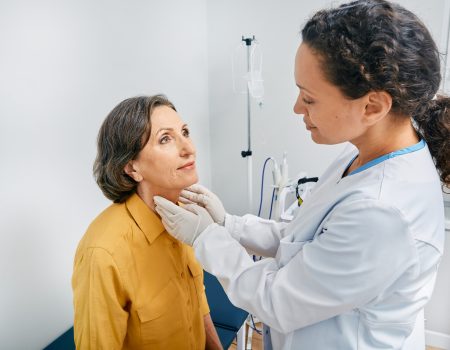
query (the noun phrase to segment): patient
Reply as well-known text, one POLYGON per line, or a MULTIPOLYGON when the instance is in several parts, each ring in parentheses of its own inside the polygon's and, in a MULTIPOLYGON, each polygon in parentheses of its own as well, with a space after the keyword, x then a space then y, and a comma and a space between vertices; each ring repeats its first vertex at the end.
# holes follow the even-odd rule
POLYGON ((120 103, 109 113, 100 129, 98 137, 98 151, 94 166, 95 179, 105 196, 114 202, 93 221, 79 244, 75 257, 72 281, 75 316, 74 324, 75 342, 78 349, 222 349, 211 320, 203 284, 203 272, 196 260, 191 248, 172 238, 165 230, 158 215, 154 211, 153 196, 158 195, 176 202, 182 189, 197 182, 194 146, 189 136, 189 129, 180 118, 173 104, 161 95, 130 98, 120 103))

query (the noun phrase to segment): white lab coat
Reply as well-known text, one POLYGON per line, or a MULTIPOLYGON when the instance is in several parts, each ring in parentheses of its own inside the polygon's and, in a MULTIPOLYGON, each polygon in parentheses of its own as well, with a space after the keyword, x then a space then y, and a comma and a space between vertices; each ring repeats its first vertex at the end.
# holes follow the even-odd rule
POLYGON ((350 145, 324 174, 291 223, 278 223, 249 215, 242 217, 227 215, 224 227, 214 224, 198 237, 194 244, 196 256, 207 271, 217 276, 229 298, 233 304, 252 313, 271 328, 273 349, 360 349, 423 349, 423 320, 416 325, 416 319, 431 295, 444 243, 444 211, 440 182, 427 147, 424 142, 419 150, 401 152, 373 164, 361 172, 342 178, 342 174, 358 151, 350 145), (243 247, 267 258, 257 262, 253 261, 243 247))

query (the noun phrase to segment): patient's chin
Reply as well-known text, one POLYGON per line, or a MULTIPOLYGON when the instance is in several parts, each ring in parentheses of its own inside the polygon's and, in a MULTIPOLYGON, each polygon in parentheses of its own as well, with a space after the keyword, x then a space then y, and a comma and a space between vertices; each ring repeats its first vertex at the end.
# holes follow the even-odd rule
POLYGON ((183 179, 181 186, 183 189, 197 183, 199 179, 198 176, 197 172, 193 172, 193 173, 186 176, 183 179))

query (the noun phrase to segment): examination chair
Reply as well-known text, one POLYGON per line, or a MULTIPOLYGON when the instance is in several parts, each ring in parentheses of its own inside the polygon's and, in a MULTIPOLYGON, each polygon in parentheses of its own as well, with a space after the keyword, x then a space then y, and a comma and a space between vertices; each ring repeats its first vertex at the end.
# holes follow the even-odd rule
MULTIPOLYGON (((248 313, 232 305, 219 282, 214 276, 205 271, 204 272, 204 282, 207 299, 209 304, 211 317, 221 342, 224 349, 228 349, 231 344, 244 323, 248 315, 248 313)), ((237 343, 243 343, 242 340, 237 343)), ((243 340, 246 337, 242 337, 243 340)), ((240 346, 238 345, 238 350, 240 346)))
MULTIPOLYGON (((212 319, 224 349, 228 349, 247 317, 248 313, 232 305, 220 284, 216 278, 205 271, 204 274, 204 283, 212 319)), ((44 349, 45 350, 75 350, 73 326, 44 349)))

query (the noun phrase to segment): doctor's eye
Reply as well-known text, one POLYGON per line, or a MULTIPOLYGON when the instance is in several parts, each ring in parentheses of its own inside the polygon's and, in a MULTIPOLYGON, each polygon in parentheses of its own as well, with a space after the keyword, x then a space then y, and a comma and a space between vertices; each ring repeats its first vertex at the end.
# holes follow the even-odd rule
POLYGON ((304 103, 309 105, 314 103, 314 101, 307 99, 303 97, 302 96, 302 100, 304 103))

